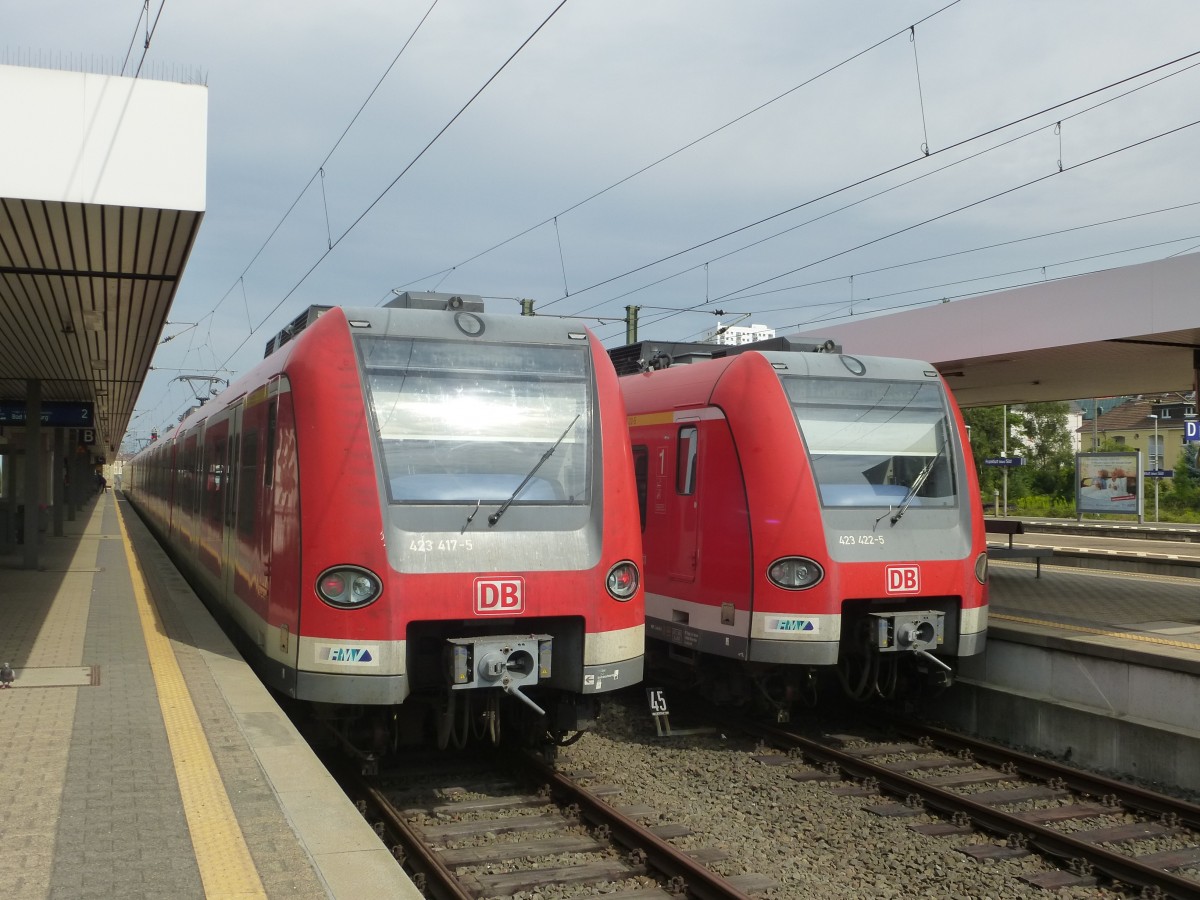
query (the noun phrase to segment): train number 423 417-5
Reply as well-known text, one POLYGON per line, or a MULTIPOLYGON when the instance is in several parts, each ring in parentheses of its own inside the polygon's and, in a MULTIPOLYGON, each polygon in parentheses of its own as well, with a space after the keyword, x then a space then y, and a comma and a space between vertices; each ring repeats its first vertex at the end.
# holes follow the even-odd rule
POLYGON ((433 539, 418 538, 410 541, 409 550, 413 552, 433 552, 437 551, 452 552, 460 550, 469 551, 473 549, 473 540, 455 538, 432 540, 433 539))

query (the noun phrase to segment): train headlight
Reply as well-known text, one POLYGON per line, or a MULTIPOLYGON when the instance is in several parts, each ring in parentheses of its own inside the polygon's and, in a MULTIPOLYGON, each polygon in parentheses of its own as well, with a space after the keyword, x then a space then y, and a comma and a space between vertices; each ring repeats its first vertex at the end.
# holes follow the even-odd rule
POLYGON ((328 569, 317 578, 316 593, 326 603, 337 608, 357 608, 369 605, 382 594, 382 581, 369 570, 354 566, 339 566, 328 569))
POLYGON ((977 558, 975 566, 975 576, 980 583, 984 585, 987 581, 988 571, 988 558, 986 552, 980 554, 977 558))
POLYGON ((635 564, 629 561, 623 561, 613 566, 609 571, 606 581, 606 587, 611 596, 620 601, 627 601, 634 596, 638 588, 640 580, 638 570, 635 564))
POLYGON ((769 567, 767 573, 769 580, 779 587, 791 590, 801 590, 810 588, 822 580, 824 573, 822 567, 813 560, 800 557, 786 557, 775 561, 769 567))

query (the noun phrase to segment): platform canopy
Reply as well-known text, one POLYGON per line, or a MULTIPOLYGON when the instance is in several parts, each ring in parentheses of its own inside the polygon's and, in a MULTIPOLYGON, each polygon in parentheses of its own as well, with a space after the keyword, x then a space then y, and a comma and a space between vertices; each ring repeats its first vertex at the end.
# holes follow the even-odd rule
POLYGON ((1094 273, 888 315, 876 316, 804 333, 804 340, 833 339, 847 354, 911 357, 933 363, 946 379, 961 407, 1079 399, 1194 389, 1200 364, 1200 252, 1173 258, 1094 273))
POLYGON ((42 403, 61 409, 91 410, 95 453, 115 457, 160 337, 204 213, 207 124, 207 87, 198 85, 0 65, 0 118, 6 138, 0 142, 0 425, 16 421, 33 380, 39 381, 42 403))

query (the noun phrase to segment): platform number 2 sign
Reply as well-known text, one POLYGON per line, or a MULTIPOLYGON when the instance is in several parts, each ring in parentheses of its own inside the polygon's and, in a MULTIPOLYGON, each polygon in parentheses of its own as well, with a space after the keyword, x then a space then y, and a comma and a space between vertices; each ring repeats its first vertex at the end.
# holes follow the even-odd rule
POLYGON ((663 690, 656 688, 646 688, 646 694, 650 712, 652 716, 664 716, 669 713, 667 701, 663 690))

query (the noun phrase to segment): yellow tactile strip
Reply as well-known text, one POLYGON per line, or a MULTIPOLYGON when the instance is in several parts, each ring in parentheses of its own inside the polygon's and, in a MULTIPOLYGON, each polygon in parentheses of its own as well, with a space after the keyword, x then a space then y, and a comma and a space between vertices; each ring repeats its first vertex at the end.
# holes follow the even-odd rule
POLYGON ((1177 621, 1182 615, 1184 624, 1190 624, 1196 589, 1200 582, 1197 578, 1077 567, 1043 567, 1043 579, 1014 580, 1008 576, 1022 567, 1032 568, 1032 564, 1007 562, 996 569, 996 575, 1007 569, 1002 581, 992 583, 990 619, 1044 627, 1200 652, 1197 640, 1182 640, 1156 635, 1138 627, 1132 622, 1177 621), (1047 619, 1046 615, 1068 616, 1070 621, 1047 619), (1078 582, 1085 579, 1090 583, 1085 591, 1078 582))
POLYGON ((1194 641, 1182 641, 1158 637, 1142 633, 1092 627, 998 613, 991 611, 988 619, 1002 620, 1015 623, 1067 630, 1073 632, 1180 648, 1195 650, 1200 649, 1194 641))
POLYGON ((190 834, 206 896, 210 898, 234 898, 267 897, 237 821, 179 666, 156 608, 150 598, 119 507, 121 532, 132 579, 134 592, 190 834))

